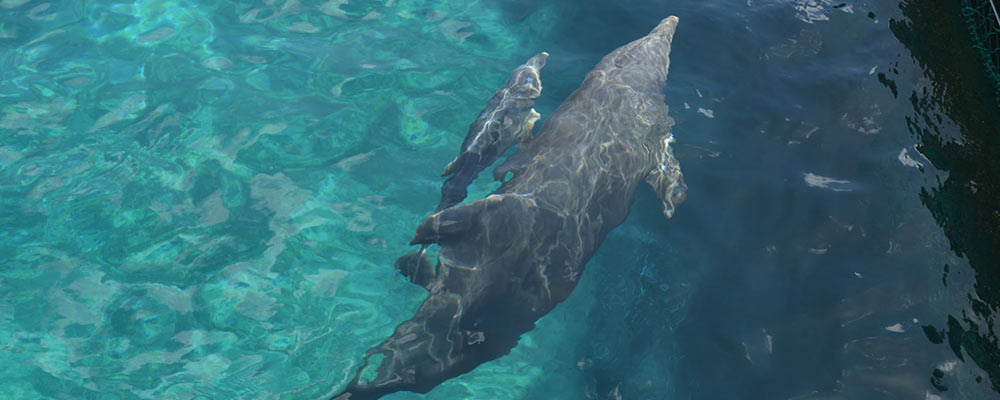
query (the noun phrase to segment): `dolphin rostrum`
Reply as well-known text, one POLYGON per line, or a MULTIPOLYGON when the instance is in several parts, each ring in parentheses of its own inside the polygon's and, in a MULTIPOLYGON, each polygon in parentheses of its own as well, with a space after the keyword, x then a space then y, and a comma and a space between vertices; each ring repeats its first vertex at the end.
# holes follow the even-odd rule
POLYGON ((606 55, 573 94, 544 123, 538 135, 520 145, 518 151, 493 171, 498 180, 513 172, 513 177, 484 199, 439 210, 419 224, 412 244, 439 244, 437 270, 426 286, 430 293, 413 318, 400 324, 392 336, 368 351, 356 376, 334 400, 369 400, 400 391, 427 392, 444 381, 508 353, 534 324, 571 293, 588 262, 608 233, 625 220, 640 180, 648 182, 662 201, 664 214, 669 218, 684 197, 686 187, 670 146, 672 118, 668 117, 664 94, 672 39, 678 21, 676 17, 665 18, 651 33, 606 55))

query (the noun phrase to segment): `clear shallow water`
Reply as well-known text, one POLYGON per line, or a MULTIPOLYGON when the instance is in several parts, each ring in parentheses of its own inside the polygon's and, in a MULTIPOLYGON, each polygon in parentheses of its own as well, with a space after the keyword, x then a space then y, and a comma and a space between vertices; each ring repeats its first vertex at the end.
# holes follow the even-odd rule
MULTIPOLYGON (((404 2, 319 1, 82 3, 5 0, 0 3, 0 316, 0 398, 324 398, 347 383, 363 353, 413 313, 425 294, 391 269, 417 224, 437 203, 441 167, 454 156, 470 122, 513 67, 541 50, 551 53, 537 110, 547 117, 605 53, 645 33, 666 14, 680 16, 667 91, 689 194, 672 221, 664 221, 653 193, 642 187, 628 221, 608 238, 570 299, 540 321, 511 354, 441 386, 425 396, 403 393, 386 398, 634 398, 989 398, 1000 379, 989 356, 996 353, 995 299, 987 296, 996 273, 990 238, 991 162, 989 111, 958 93, 974 93, 982 82, 950 81, 954 70, 975 72, 961 51, 938 57, 961 22, 938 16, 961 11, 917 2, 751 1, 744 3, 690 1, 594 2, 404 2)), ((485 180, 473 186, 472 199, 493 189, 485 180)))

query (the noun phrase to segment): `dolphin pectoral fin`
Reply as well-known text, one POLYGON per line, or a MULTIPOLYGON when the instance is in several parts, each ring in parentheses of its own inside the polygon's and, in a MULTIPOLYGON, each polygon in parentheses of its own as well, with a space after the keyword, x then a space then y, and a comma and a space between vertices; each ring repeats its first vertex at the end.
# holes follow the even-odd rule
POLYGON ((677 205, 684 201, 687 187, 684 183, 678 160, 674 156, 670 144, 674 141, 673 136, 668 134, 658 142, 653 151, 656 164, 646 177, 646 182, 650 184, 663 204, 663 213, 667 218, 671 218, 677 205))
POLYGON ((458 161, 458 157, 455 157, 457 158, 447 164, 441 174, 442 177, 450 175, 452 170, 454 166, 458 161))
POLYGON ((429 216, 417 227, 415 236, 410 244, 428 245, 434 243, 445 244, 457 238, 463 237, 465 232, 469 231, 475 226, 479 224, 479 214, 485 210, 487 204, 482 199, 474 202, 445 209, 429 216))
POLYGON ((534 124, 542 117, 536 110, 532 108, 529 112, 528 116, 523 123, 522 128, 515 131, 515 138, 518 143, 523 143, 529 140, 533 137, 534 124))
POLYGON ((436 277, 436 273, 434 265, 426 254, 427 245, 424 245, 418 250, 406 254, 398 258, 394 265, 396 269, 413 283, 423 287, 428 290, 432 280, 436 277))

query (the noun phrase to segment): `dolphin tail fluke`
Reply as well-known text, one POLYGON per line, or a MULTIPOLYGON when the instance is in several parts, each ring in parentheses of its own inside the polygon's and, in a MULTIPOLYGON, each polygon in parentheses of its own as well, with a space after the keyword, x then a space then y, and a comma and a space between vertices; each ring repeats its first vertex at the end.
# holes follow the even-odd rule
POLYGON ((362 370, 364 369, 364 365, 357 370, 352 381, 340 392, 333 396, 330 400, 376 400, 389 393, 372 393, 371 391, 360 388, 358 384, 362 370))
POLYGON ((674 140, 672 135, 668 134, 659 141, 653 154, 657 163, 646 177, 646 181, 650 184, 663 204, 663 213, 667 218, 671 218, 677 205, 684 201, 687 188, 683 180, 683 175, 680 169, 679 163, 673 154, 671 144, 674 140))

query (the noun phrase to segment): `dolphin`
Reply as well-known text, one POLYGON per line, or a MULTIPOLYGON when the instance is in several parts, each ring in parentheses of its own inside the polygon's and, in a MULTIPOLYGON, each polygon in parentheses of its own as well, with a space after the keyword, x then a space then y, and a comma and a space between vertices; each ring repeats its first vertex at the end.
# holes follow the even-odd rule
POLYGON ((507 354, 517 343, 521 335, 533 329, 536 321, 569 296, 588 262, 608 233, 625 220, 641 180, 651 185, 662 203, 664 216, 670 218, 686 192, 679 165, 671 150, 670 119, 664 93, 669 65, 669 53, 678 18, 669 16, 647 35, 611 52, 587 75, 581 86, 544 123, 537 135, 519 146, 519 150, 494 170, 494 177, 501 181, 511 172, 513 176, 486 198, 437 211, 418 225, 412 244, 439 245, 436 273, 426 286, 429 294, 412 319, 398 325, 393 335, 368 351, 353 380, 333 400, 369 400, 400 391, 425 393, 446 380, 470 371, 479 365, 507 354))
POLYGON ((533 109, 534 101, 540 95, 542 88, 539 74, 550 54, 542 52, 514 70, 505 85, 495 93, 477 119, 471 126, 458 156, 444 168, 442 176, 450 176, 442 186, 442 198, 436 210, 440 211, 459 203, 467 196, 467 187, 478 175, 481 171, 494 163, 516 140, 522 143, 531 136, 534 124, 541 116, 533 109))
MULTIPOLYGON (((448 177, 441 187, 442 196, 435 212, 454 206, 467 197, 467 188, 478 176, 480 172, 491 165, 516 141, 523 142, 531 137, 534 124, 541 116, 532 108, 542 89, 540 72, 550 54, 543 52, 532 57, 523 64, 513 70, 504 86, 495 92, 479 116, 471 125, 457 157, 445 167, 442 176, 448 177)), ((435 267, 426 256, 427 244, 419 249, 399 257, 394 266, 412 282, 426 288, 435 276, 435 267)))

